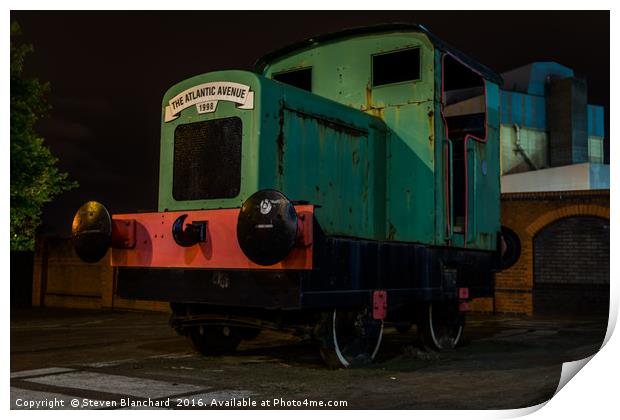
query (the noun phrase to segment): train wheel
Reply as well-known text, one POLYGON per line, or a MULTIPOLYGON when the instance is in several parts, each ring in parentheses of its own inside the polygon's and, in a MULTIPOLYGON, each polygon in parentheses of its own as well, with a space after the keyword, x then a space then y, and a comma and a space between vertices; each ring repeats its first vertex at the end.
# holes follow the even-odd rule
POLYGON ((367 310, 354 311, 335 310, 325 316, 322 330, 324 335, 320 353, 325 363, 332 369, 355 367, 366 365, 372 363, 380 347, 383 331, 383 320, 374 320, 367 310))
POLYGON ((225 326, 198 326, 188 329, 187 334, 188 338, 195 349, 204 355, 219 355, 234 351, 241 341, 241 335, 232 328, 225 326))
POLYGON ((434 303, 426 305, 422 308, 419 318, 418 325, 419 335, 423 346, 427 349, 438 351, 454 349, 461 339, 464 326, 464 316, 459 312, 457 303, 453 302, 446 302, 444 303, 434 303))

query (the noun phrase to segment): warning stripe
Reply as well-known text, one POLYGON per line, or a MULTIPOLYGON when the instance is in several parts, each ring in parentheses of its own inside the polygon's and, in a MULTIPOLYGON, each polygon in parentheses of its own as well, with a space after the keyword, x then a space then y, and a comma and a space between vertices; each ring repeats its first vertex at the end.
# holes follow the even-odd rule
POLYGON ((75 369, 68 368, 54 367, 46 368, 14 372, 10 373, 10 378, 13 379, 32 377, 71 372, 75 371, 75 369))
POLYGON ((85 390, 119 394, 142 398, 150 398, 155 399, 180 394, 184 394, 194 392, 198 392, 205 389, 205 387, 187 384, 141 378, 137 378, 93 372, 81 371, 27 379, 25 381, 58 387, 83 389, 85 390))
POLYGON ((49 368, 17 372, 12 373, 11 409, 68 409, 85 408, 89 409, 106 408, 104 402, 117 401, 116 407, 106 407, 111 408, 139 409, 144 407, 124 407, 117 403, 126 397, 136 400, 163 400, 170 397, 170 408, 219 408, 210 406, 213 401, 226 401, 247 398, 255 394, 249 390, 212 390, 213 387, 173 382, 168 380, 159 380, 133 377, 88 371, 78 371, 66 368, 53 367, 49 368), (178 405, 178 399, 193 401, 201 400, 200 407, 178 405), (78 399, 80 403, 78 407, 72 407, 71 402, 78 399))

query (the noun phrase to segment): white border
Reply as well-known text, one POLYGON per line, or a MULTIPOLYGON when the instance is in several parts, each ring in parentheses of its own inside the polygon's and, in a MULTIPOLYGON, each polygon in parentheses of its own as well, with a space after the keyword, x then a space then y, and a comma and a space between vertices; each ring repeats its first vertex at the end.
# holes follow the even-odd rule
MULTIPOLYGON (((393 411, 380 415, 388 415, 392 418, 454 418, 465 419, 506 418, 519 416, 534 412, 536 418, 555 419, 607 418, 617 415, 618 356, 620 351, 617 337, 611 335, 617 319, 618 301, 618 264, 616 258, 611 258, 611 291, 610 324, 604 348, 580 371, 577 378, 569 382, 548 404, 519 410, 493 411, 393 411)), ((173 4, 180 9, 186 10, 210 8, 214 10, 247 9, 287 9, 291 10, 343 8, 371 10, 379 6, 386 10, 408 9, 412 7, 421 10, 434 10, 438 7, 457 9, 492 9, 505 10, 517 8, 538 10, 553 9, 558 6, 576 10, 586 6, 592 9, 610 10, 618 2, 591 0, 587 2, 549 2, 526 0, 515 2, 504 2, 471 0, 467 2, 449 0, 439 3, 435 2, 373 1, 361 0, 355 1, 347 0, 337 3, 320 0, 310 3, 306 2, 246 1, 208 2, 197 0, 186 0, 173 4)), ((1 153, 3 213, 5 223, 2 227, 5 286, 8 279, 9 231, 7 222, 9 218, 9 145, 7 132, 9 126, 8 83, 8 59, 9 31, 6 26, 3 33, 5 49, 3 70, 5 92, 3 104, 5 153, 1 153)), ((158 0, 147 2, 113 0, 93 3, 61 0, 51 3, 47 1, 21 1, 11 0, 6 4, 17 10, 49 9, 50 5, 60 9, 111 10, 127 10, 147 6, 156 9, 165 9, 173 3, 158 0)), ((282 410, 282 411, 225 412, 201 411, 185 412, 181 415, 197 418, 227 416, 249 416, 261 418, 314 418, 318 415, 331 415, 341 417, 344 413, 282 410)), ((66 411, 58 412, 21 412, 11 411, 10 416, 29 418, 36 415, 52 419, 59 418, 83 417, 84 413, 66 411)), ((611 18, 611 75, 617 75, 617 19, 612 9, 611 18)), ((610 133, 615 133, 614 124, 617 119, 617 78, 611 76, 610 133)), ((4 372, 7 383, 9 379, 9 352, 7 327, 4 332, 5 342, 3 349, 4 372)), ((133 412, 106 411, 102 412, 90 411, 88 416, 105 417, 131 416, 133 412)), ((613 190, 619 179, 612 165, 611 172, 612 195, 611 206, 614 210, 619 203, 613 190)), ((346 415, 373 419, 377 414, 372 411, 357 411, 346 415)), ((10 318, 9 293, 4 293, 5 326, 10 318)), ((617 229, 612 229, 611 254, 618 249, 617 229)), ((167 418, 171 413, 151 411, 148 415, 154 418, 167 418)), ((611 161, 618 165, 613 138, 611 144, 611 161)), ((9 394, 6 388, 1 397, 5 407, 9 406, 9 394)), ((579 32, 579 28, 575 28, 575 37, 579 32)), ((527 31, 527 21, 522 24, 527 31)), ((11 20, 5 19, 5 26, 11 20)))

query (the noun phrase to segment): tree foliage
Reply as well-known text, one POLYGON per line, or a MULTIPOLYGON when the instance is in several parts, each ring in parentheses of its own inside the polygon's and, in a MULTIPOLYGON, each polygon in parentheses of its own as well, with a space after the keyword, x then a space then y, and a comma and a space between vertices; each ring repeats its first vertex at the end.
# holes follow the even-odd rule
POLYGON ((15 22, 11 22, 10 67, 10 159, 11 163, 10 198, 10 237, 11 250, 31 250, 34 246, 34 237, 36 229, 40 224, 43 205, 53 200, 58 194, 76 187, 78 183, 67 180, 67 174, 60 172, 56 166, 58 160, 44 144, 44 140, 36 134, 34 124, 48 112, 50 107, 45 98, 49 90, 49 84, 40 82, 35 78, 28 78, 23 75, 24 59, 33 49, 32 45, 16 43, 16 38, 21 34, 19 25, 15 22))

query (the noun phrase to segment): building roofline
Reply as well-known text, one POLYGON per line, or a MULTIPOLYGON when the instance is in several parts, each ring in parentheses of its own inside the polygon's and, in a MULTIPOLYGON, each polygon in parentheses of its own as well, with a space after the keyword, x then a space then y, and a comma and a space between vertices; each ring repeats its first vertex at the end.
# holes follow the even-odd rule
POLYGON ((501 201, 540 200, 540 199, 553 200, 561 200, 573 198, 598 197, 605 196, 609 197, 610 193, 610 189, 597 189, 595 190, 580 190, 558 191, 519 192, 507 193, 501 193, 501 201))

